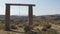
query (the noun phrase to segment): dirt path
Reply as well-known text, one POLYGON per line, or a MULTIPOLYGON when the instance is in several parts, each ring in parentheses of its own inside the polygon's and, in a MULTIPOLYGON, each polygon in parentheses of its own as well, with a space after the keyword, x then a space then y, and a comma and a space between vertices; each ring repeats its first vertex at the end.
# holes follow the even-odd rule
POLYGON ((0 30, 0 34, 20 34, 22 33, 11 32, 13 31, 8 31, 0 30))

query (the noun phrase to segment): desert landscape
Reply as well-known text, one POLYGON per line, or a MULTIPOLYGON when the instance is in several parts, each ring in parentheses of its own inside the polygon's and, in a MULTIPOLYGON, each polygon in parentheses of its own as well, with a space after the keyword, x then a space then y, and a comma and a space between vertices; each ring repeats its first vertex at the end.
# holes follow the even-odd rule
MULTIPOLYGON (((29 28, 33 30, 31 30, 32 32, 30 33, 35 34, 35 33, 38 34, 36 33, 41 34, 49 34, 47 33, 52 34, 60 34, 60 27, 59 23, 60 23, 59 19, 60 15, 46 15, 42 16, 33 16, 33 25, 32 23, 31 28, 29 28), (56 21, 55 22, 55 20, 56 20, 56 21)), ((26 32, 30 30, 28 28, 31 26, 27 25, 29 24, 28 21, 28 16, 15 16, 17 15, 11 16, 11 18, 10 29, 13 31, 7 31, 3 30, 5 29, 5 21, 4 17, 5 19, 4 15, 0 15, 0 32, 1 30, 0 34, 6 34, 4 33, 9 34, 23 34, 27 33, 26 34, 31 32, 26 32), (27 29, 27 31, 25 31, 25 29, 26 27, 27 29)))
POLYGON ((0 34, 60 34, 60 0, 0 0, 0 34))

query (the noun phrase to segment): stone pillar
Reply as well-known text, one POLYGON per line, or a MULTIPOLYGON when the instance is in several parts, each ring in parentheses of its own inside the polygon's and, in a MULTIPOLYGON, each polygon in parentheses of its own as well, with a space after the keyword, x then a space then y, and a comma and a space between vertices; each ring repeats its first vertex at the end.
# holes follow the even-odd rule
POLYGON ((33 23, 33 9, 31 5, 29 7, 29 25, 32 25, 33 23))
POLYGON ((10 5, 6 4, 6 8, 5 19, 5 27, 6 25, 5 30, 8 31, 10 30, 10 5))

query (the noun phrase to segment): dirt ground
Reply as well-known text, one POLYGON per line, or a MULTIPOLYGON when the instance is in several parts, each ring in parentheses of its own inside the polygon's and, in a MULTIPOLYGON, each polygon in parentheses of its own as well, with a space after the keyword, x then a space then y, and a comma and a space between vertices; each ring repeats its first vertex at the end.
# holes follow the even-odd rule
POLYGON ((9 31, 0 30, 0 34, 20 34, 22 33, 18 33, 9 31))

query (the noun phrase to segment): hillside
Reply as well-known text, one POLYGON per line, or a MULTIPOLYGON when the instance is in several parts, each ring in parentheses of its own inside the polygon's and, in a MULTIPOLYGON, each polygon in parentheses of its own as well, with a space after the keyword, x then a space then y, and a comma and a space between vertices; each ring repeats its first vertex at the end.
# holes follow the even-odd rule
MULTIPOLYGON (((33 16, 33 20, 36 21, 40 22, 43 21, 47 21, 55 23, 58 23, 59 25, 60 21, 60 15, 59 14, 57 15, 49 15, 37 16, 33 16)), ((11 17, 10 15, 11 20, 16 21, 16 20, 21 21, 25 21, 23 22, 28 21, 28 16, 20 16, 12 15, 11 17)), ((0 20, 5 20, 5 15, 0 15, 0 20)))
MULTIPOLYGON (((33 26, 33 31, 36 31, 36 32, 41 33, 41 34, 46 33, 48 34, 48 33, 51 33, 51 34, 58 34, 59 33, 60 34, 60 25, 55 25, 60 23, 60 15, 44 15, 44 16, 33 16, 33 21, 34 21, 34 24, 32 25, 33 26), (50 29, 47 29, 47 31, 44 32, 44 31, 41 30, 44 28, 44 23, 45 25, 48 25, 48 24, 46 24, 46 21, 47 23, 50 23, 51 27, 50 29)), ((13 20, 13 21, 19 21, 19 23, 18 22, 15 22, 10 25, 13 26, 18 29, 12 29, 12 30, 17 31, 17 32, 7 32, 8 33, 20 34, 20 33, 17 33, 17 32, 24 32, 25 31, 24 28, 28 24, 24 22, 28 21, 28 16, 16 16, 16 15, 14 15, 10 17, 12 21, 13 20), (23 23, 21 24, 22 21, 23 23), (15 24, 13 25, 13 24, 15 24), (18 24, 17 23, 18 23, 18 24), (16 26, 16 27, 15 26, 16 26)), ((4 20, 5 19, 5 16, 4 15, 0 15, 0 20, 4 20)), ((4 23, 2 23, 0 24, 0 28, 5 29, 3 27, 6 27, 4 26, 4 23), (1 27, 1 25, 3 24, 3 26, 1 27)), ((6 31, 3 30, 0 30, 1 32, 0 33, 5 34, 6 31), (4 32, 4 33, 3 33, 4 32)), ((45 26, 46 27, 46 26, 45 26)))

